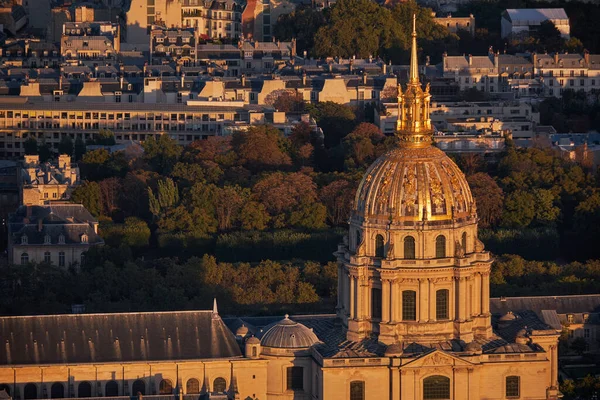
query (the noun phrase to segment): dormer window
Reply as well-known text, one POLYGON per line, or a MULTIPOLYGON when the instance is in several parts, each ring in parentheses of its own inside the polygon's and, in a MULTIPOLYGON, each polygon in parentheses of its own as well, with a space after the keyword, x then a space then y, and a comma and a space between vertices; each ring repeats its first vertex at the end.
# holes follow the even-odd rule
POLYGON ((58 239, 58 243, 60 244, 64 244, 65 242, 65 236, 62 234, 61 233, 58 239))
POLYGON ((587 323, 589 320, 589 315, 588 313, 584 313, 583 315, 583 319, 584 323, 587 323))
POLYGON ((44 238, 44 244, 51 244, 51 239, 50 235, 45 235, 44 238))
POLYGON ((21 244, 23 245, 27 245, 28 243, 28 237, 26 235, 22 235, 21 238, 21 244))
POLYGON ((568 314, 567 317, 567 322, 569 323, 573 323, 574 319, 574 318, 573 314, 568 314))
POLYGON ((88 236, 86 234, 82 234, 84 235, 81 235, 81 243, 88 243, 88 236))

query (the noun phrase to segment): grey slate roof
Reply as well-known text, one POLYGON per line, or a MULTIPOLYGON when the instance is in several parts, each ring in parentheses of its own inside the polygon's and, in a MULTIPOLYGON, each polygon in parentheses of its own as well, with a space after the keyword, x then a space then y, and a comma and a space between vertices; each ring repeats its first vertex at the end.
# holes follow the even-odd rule
POLYGON ((259 337, 261 341, 261 345, 265 347, 284 348, 288 348, 292 349, 297 348, 307 348, 319 342, 319 340, 313 331, 313 330, 298 322, 290 319, 286 315, 284 319, 276 322, 264 328, 264 332, 259 337))
POLYGON ((556 310, 558 314, 592 312, 600 312, 600 294, 595 294, 591 295, 553 296, 512 297, 500 298, 490 298, 490 311, 495 314, 504 314, 510 311, 530 310, 541 316, 541 310, 556 310))
POLYGON ((233 335, 225 325, 219 316, 210 311, 182 311, 174 312, 99 314, 83 314, 17 317, 0 317, 0 341, 5 345, 0 353, 0 365, 43 364, 54 364, 116 361, 120 362, 222 358, 241 357, 240 349, 233 335))

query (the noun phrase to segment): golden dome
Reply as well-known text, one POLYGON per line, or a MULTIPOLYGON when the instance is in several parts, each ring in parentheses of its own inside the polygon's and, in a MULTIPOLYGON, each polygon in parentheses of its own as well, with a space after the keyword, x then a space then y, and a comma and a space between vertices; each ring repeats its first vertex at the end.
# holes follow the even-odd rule
POLYGON ((420 221, 437 221, 474 216, 475 210, 472 195, 465 177, 456 164, 442 151, 434 146, 422 148, 412 148, 402 147, 389 151, 374 162, 368 170, 359 186, 355 200, 355 213, 366 218, 380 217, 387 218, 393 222, 420 221))
POLYGON ((399 139, 399 147, 384 154, 369 167, 357 191, 354 206, 354 218, 367 218, 394 223, 406 223, 412 227, 416 221, 442 221, 458 220, 475 222, 475 207, 470 189, 465 177, 456 164, 442 151, 432 145, 433 131, 429 115, 430 96, 428 87, 423 92, 419 79, 417 57, 416 26, 416 16, 413 16, 412 50, 409 80, 404 93, 399 86, 398 105, 398 120, 395 134, 399 139))

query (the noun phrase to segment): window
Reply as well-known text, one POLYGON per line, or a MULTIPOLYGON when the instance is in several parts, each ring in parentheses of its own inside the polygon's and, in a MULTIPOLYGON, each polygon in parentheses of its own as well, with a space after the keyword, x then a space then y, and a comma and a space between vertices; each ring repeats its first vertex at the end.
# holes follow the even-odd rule
POLYGON ((517 376, 510 376, 506 377, 506 397, 513 398, 518 398, 520 395, 520 378, 517 376))
POLYGON ((88 243, 88 236, 86 234, 82 234, 84 235, 81 235, 81 243, 88 243))
POLYGON ((159 385, 159 394, 164 395, 168 395, 172 394, 173 390, 172 382, 171 381, 167 379, 162 379, 159 385))
POLYGON ((65 265, 65 253, 64 251, 60 251, 58 254, 58 266, 60 267, 64 267, 65 265))
POLYGON ((45 252, 44 253, 44 262, 49 264, 50 262, 51 264, 51 253, 47 251, 45 252))
POLYGON ((574 316, 572 314, 568 314, 567 317, 567 322, 569 323, 573 323, 574 319, 574 316))
POLYGON ((416 291, 407 290, 402 292, 402 321, 416 321, 416 291))
POLYGON ((382 294, 381 289, 377 288, 372 288, 371 291, 371 317, 375 319, 381 319, 382 315, 382 294))
POLYGON ((584 313, 583 315, 583 319, 584 323, 587 323, 589 319, 589 315, 588 313, 584 313))
POLYGON ((118 384, 116 381, 112 380, 106 383, 105 388, 105 394, 103 394, 107 397, 115 397, 119 395, 119 391, 118 384))
POLYGON ((590 330, 589 328, 585 328, 584 331, 583 337, 586 338, 590 338, 590 330))
POLYGON ((91 384, 88 382, 81 382, 78 386, 78 397, 81 398, 91 397, 92 393, 91 394, 92 389, 91 384))
POLYGON ((218 393, 222 393, 226 391, 226 382, 224 378, 220 377, 219 377, 215 379, 213 383, 213 391, 218 393))
POLYGON ((133 383, 132 388, 132 395, 136 395, 137 396, 139 394, 145 395, 145 382, 141 380, 137 380, 133 383))
POLYGON ((450 399, 450 379, 446 377, 437 375, 439 376, 431 376, 424 379, 423 384, 423 400, 439 400, 450 399))
POLYGON ((379 258, 383 258, 384 256, 384 240, 382 235, 378 235, 376 236, 375 245, 376 249, 375 252, 375 256, 379 258))
POLYGON ((28 237, 26 235, 22 235, 24 236, 21 236, 21 244, 23 245, 27 245, 28 243, 28 237))
POLYGON ((446 257, 446 240, 445 236, 441 235, 436 238, 436 258, 442 258, 446 257))
POLYGON ((449 308, 449 290, 447 289, 436 290, 436 320, 444 320, 449 318, 448 312, 449 308))
POLYGON ((415 241, 414 237, 410 236, 408 236, 404 238, 404 258, 407 259, 415 259, 415 241))
POLYGON ((468 253, 467 248, 467 236, 466 232, 463 232, 462 237, 461 243, 462 247, 462 250, 464 254, 466 254, 468 253))
POLYGON ((24 265, 28 263, 29 261, 28 253, 22 253, 21 256, 21 265, 24 265))
POLYGON ((362 381, 354 381, 350 383, 350 400, 364 400, 365 398, 365 383, 362 381))
POLYGON ((62 234, 60 234, 58 239, 58 243, 60 244, 64 244, 65 242, 65 236, 62 234))
POLYGON ((23 393, 24 393, 24 398, 25 400, 32 399, 37 399, 37 387, 36 385, 32 383, 27 383, 29 384, 25 385, 23 393))
POLYGON ((64 398, 64 387, 62 383, 56 382, 51 387, 51 396, 49 396, 53 399, 58 398, 64 398))
POLYGON ((287 390, 303 390, 303 367, 287 367, 287 390))
POLYGON ((199 394, 200 392, 200 387, 199 382, 197 379, 193 378, 187 381, 186 386, 186 394, 199 394))
POLYGON ((44 240, 44 244, 51 244, 51 237, 49 235, 45 235, 44 240))

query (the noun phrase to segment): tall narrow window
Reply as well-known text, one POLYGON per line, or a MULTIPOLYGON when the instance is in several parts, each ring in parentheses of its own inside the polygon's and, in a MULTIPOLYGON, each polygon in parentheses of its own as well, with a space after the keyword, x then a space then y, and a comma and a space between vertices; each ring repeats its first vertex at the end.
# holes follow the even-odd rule
POLYGON ((450 399, 450 379, 444 376, 437 375, 428 377, 423 380, 423 400, 443 400, 450 399))
POLYGON ((51 256, 49 251, 45 251, 47 252, 44 252, 44 261, 46 264, 50 264, 52 261, 52 256, 51 256))
POLYGON ((60 267, 64 267, 65 265, 65 252, 61 252, 63 251, 59 252, 59 265, 60 267))
POLYGON ((462 249, 464 254, 466 254, 468 253, 467 248, 467 236, 466 232, 463 232, 462 237, 462 249))
POLYGON ((290 390, 299 391, 303 390, 303 367, 287 367, 287 389, 290 390))
POLYGON ((365 385, 364 381, 354 381, 350 383, 350 400, 364 400, 365 398, 365 385))
POLYGON ((373 288, 371 291, 371 317, 375 319, 381 319, 382 315, 382 294, 381 289, 377 288, 373 288))
POLYGON ((445 236, 441 235, 436 238, 436 258, 442 258, 446 257, 446 240, 445 236))
POLYGON ((402 292, 402 320, 407 321, 416 321, 416 291, 407 290, 402 292))
POLYGON ((404 238, 404 258, 407 259, 415 259, 415 241, 414 237, 410 236, 408 236, 404 238))
POLYGON ((28 253, 22 253, 21 256, 21 265, 24 265, 28 263, 29 262, 29 258, 28 253))
POLYGON ((516 398, 520 397, 520 378, 517 376, 510 376, 506 377, 506 397, 511 398, 516 398))
POLYGON ((81 382, 78 386, 78 397, 81 398, 91 397, 92 393, 92 388, 90 383, 86 381, 85 382, 81 382))
POLYGON ((436 320, 444 320, 449 318, 448 313, 449 307, 448 303, 449 299, 449 290, 447 289, 436 290, 436 320))
POLYGON ((358 228, 356 231, 356 249, 360 246, 362 238, 361 236, 361 232, 358 228))
POLYGON ((119 387, 117 382, 113 380, 106 382, 105 388, 105 392, 104 395, 107 397, 115 397, 119 395, 119 387))
POLYGON ((382 235, 378 235, 376 236, 375 245, 375 256, 379 258, 383 258, 384 256, 384 239, 382 235))

